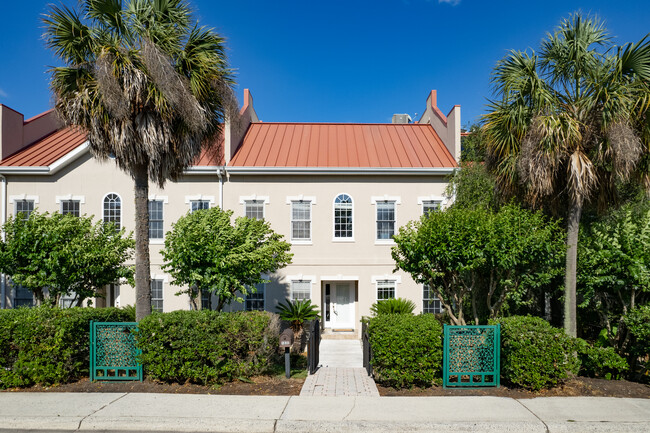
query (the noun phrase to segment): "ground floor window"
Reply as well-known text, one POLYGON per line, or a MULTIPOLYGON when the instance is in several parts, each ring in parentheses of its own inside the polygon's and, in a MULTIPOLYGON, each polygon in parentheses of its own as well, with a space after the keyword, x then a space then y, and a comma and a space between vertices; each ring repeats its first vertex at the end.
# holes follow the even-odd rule
POLYGON ((396 282, 393 280, 378 280, 377 283, 377 300, 395 299, 395 292, 396 282))
POLYGON ((246 297, 245 306, 246 311, 264 311, 265 283, 255 284, 255 293, 249 292, 246 297))
POLYGON ((212 296, 211 292, 207 290, 202 290, 201 293, 201 309, 204 310, 211 310, 212 308, 212 304, 211 300, 212 296))
POLYGON ((311 297, 311 281, 305 280, 296 280, 291 282, 291 301, 310 299, 311 297))
POLYGON ((430 288, 426 283, 423 287, 423 313, 433 313, 437 314, 442 312, 442 308, 441 303, 439 299, 430 288))
POLYGON ((153 312, 163 312, 163 280, 159 279, 151 279, 151 303, 153 312))

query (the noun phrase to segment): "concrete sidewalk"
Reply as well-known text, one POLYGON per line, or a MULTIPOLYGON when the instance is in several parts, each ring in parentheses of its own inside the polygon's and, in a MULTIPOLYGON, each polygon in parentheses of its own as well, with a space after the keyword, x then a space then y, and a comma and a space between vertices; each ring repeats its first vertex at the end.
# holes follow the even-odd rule
POLYGON ((589 397, 554 397, 516 400, 496 397, 293 397, 104 393, 39 393, 1 392, 0 397, 0 431, 130 432, 135 431, 164 432, 343 432, 351 431, 380 432, 410 431, 469 432, 650 432, 650 399, 628 399, 589 397))

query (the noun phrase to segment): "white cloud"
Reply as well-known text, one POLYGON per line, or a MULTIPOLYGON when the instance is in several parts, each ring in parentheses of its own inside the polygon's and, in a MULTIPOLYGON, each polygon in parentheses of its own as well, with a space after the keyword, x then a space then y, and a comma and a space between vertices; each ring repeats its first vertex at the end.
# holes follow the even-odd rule
POLYGON ((8 96, 8 95, 1 87, 0 90, 0 97, 5 98, 9 97, 8 96))
POLYGON ((444 3, 448 4, 452 6, 457 6, 460 2, 462 0, 438 0, 439 3, 444 3))

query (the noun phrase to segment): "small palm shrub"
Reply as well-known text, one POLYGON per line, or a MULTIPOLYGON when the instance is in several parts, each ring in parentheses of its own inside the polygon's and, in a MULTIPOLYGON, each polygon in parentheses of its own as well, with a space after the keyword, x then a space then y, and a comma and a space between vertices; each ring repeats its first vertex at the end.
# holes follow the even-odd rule
POLYGON ((408 299, 400 298, 392 299, 381 300, 373 304, 370 309, 373 316, 378 316, 384 314, 412 314, 416 306, 414 302, 408 299))
POLYGON ((312 304, 310 299, 302 300, 298 300, 292 301, 286 298, 285 303, 280 303, 277 307, 277 312, 280 318, 290 323, 290 326, 296 335, 296 339, 301 334, 304 328, 304 322, 319 318, 319 311, 316 305, 312 304))

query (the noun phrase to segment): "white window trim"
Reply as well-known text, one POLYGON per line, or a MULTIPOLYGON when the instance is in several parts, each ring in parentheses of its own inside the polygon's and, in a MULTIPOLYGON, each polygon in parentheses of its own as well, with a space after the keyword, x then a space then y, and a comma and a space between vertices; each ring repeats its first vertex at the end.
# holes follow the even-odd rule
POLYGON ((316 198, 314 197, 299 195, 301 196, 287 196, 287 204, 291 206, 293 202, 310 202, 310 235, 309 239, 293 239, 293 229, 292 223, 293 219, 292 208, 290 208, 289 229, 290 244, 295 245, 313 245, 313 211, 312 207, 315 202, 316 198))
POLYGON ((375 287, 374 292, 374 296, 375 302, 379 301, 378 296, 378 281, 391 281, 395 283, 395 299, 399 298, 398 297, 398 284, 401 284, 401 276, 397 275, 390 275, 386 274, 378 277, 377 275, 371 277, 371 282, 375 287))
POLYGON ((425 214, 424 213, 424 201, 435 201, 440 202, 440 210, 444 210, 448 204, 448 200, 447 198, 448 197, 431 195, 432 196, 421 196, 417 197, 417 204, 422 207, 421 208, 421 215, 425 214))
POLYGON ((254 194, 255 195, 247 196, 239 196, 239 203, 243 205, 244 205, 246 201, 251 201, 255 200, 256 201, 260 201, 267 205, 270 203, 269 196, 258 196, 254 194))
POLYGON ((115 192, 107 192, 102 198, 100 204, 100 209, 101 221, 104 221, 104 202, 107 196, 111 194, 115 195, 119 198, 120 202, 120 224, 118 228, 118 229, 122 229, 124 227, 123 220, 124 201, 122 197, 119 193, 115 192))
POLYGON ((296 275, 289 275, 284 278, 289 284, 289 299, 292 300, 292 286, 293 282, 309 282, 309 295, 308 299, 310 300, 312 299, 313 289, 314 284, 317 282, 316 277, 312 275, 305 275, 300 274, 296 275))
MULTIPOLYGON (((435 293, 434 295, 430 288, 430 293, 435 297, 427 299, 429 300, 433 300, 437 299, 440 304, 440 313, 442 313, 445 311, 441 301, 440 302, 440 297, 439 299, 435 293)), ((440 314, 438 313, 425 313, 424 308, 424 303, 425 299, 423 295, 422 297, 421 310, 423 314, 440 314)), ((421 285, 423 292, 424 290, 424 286, 429 285, 427 284, 423 284, 421 285)), ((424 296, 424 291, 423 294, 424 296)))
POLYGON ((399 196, 391 196, 385 195, 383 196, 372 196, 371 199, 371 204, 376 206, 377 202, 395 202, 396 206, 401 204, 401 197, 399 196))
POLYGON ((215 198, 214 196, 210 196, 199 194, 200 195, 185 196, 185 204, 189 204, 191 208, 191 202, 194 201, 198 201, 202 200, 204 201, 208 201, 211 206, 215 203, 215 198))
MULTIPOLYGON (((395 205, 394 215, 395 219, 394 235, 397 231, 397 205, 401 204, 401 196, 391 196, 385 195, 383 196, 371 196, 371 204, 375 206, 377 205, 377 203, 393 202, 395 205)), ((394 239, 377 239, 377 208, 375 207, 375 235, 374 237, 375 241, 375 245, 395 245, 394 239)))
POLYGON ((148 200, 153 201, 162 201, 164 205, 165 204, 168 204, 169 202, 168 196, 164 196, 155 194, 150 194, 148 198, 148 200))
MULTIPOLYGON (((165 286, 167 283, 167 277, 166 275, 162 276, 158 275, 152 275, 151 277, 151 281, 157 280, 162 281, 161 296, 163 297, 159 298, 162 300, 163 307, 161 312, 165 312, 165 286)), ((151 297, 152 302, 153 301, 153 297, 151 297)))
POLYGON ((355 232, 356 234, 355 225, 355 211, 354 213, 355 200, 351 194, 345 192, 335 193, 332 203, 333 207, 332 208, 332 242, 341 243, 350 243, 355 242, 355 232), (343 194, 348 196, 352 201, 352 208, 351 206, 352 214, 352 237, 346 238, 336 237, 335 221, 336 203, 336 198, 343 194))
POLYGON ((155 195, 149 195, 149 201, 161 201, 163 204, 163 210, 162 208, 163 216, 163 238, 157 238, 153 239, 149 238, 149 245, 164 245, 165 235, 164 225, 165 217, 165 204, 168 204, 168 196, 162 196, 153 194, 155 195))
POLYGON ((310 201, 313 205, 317 204, 317 200, 315 196, 305 196, 301 194, 302 195, 294 196, 287 196, 286 199, 286 204, 290 206, 293 201, 310 201))
POLYGON ((266 207, 269 203, 269 196, 259 196, 255 195, 249 196, 239 196, 239 203, 244 206, 244 215, 246 215, 246 202, 251 201, 262 202, 263 206, 262 205, 263 219, 267 218, 266 217, 266 207))
POLYGON ((55 198, 55 204, 59 204, 63 201, 79 201, 81 205, 82 204, 85 204, 85 196, 81 195, 75 195, 67 194, 69 195, 57 196, 55 198))
POLYGON ((10 195, 9 197, 9 201, 13 204, 14 210, 13 214, 15 217, 17 213, 16 208, 16 201, 33 201, 34 205, 34 209, 35 211, 37 206, 36 206, 39 202, 39 196, 35 195, 28 195, 23 194, 19 195, 10 195))

